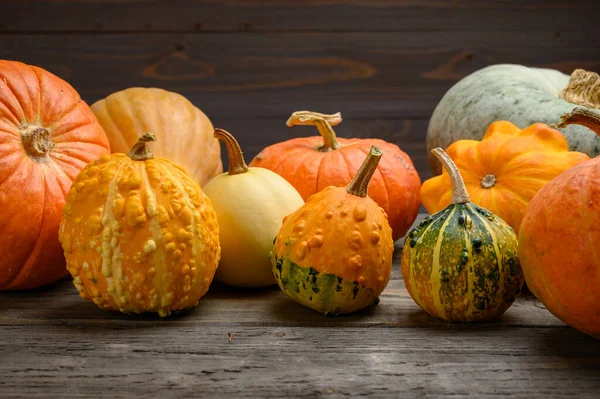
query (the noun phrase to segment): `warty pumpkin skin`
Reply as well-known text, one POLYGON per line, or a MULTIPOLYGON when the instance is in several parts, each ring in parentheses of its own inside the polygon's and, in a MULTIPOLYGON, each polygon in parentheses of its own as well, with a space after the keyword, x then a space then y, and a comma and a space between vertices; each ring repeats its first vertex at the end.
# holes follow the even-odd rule
POLYGON ((285 218, 270 255, 276 281, 281 289, 296 302, 325 314, 334 315, 354 312, 378 304, 379 296, 389 281, 391 271, 393 248, 392 233, 384 211, 367 194, 368 181, 376 169, 382 152, 374 146, 348 188, 330 186, 311 196, 303 206, 285 218))
POLYGON ((127 153, 141 135, 147 132, 154 132, 160 135, 161 140, 155 143, 152 150, 155 156, 166 158, 183 167, 192 178, 202 186, 223 171, 219 142, 213 137, 214 127, 206 115, 180 94, 157 88, 132 87, 112 94, 105 98, 94 103, 91 107, 110 140, 111 151, 127 153))
MULTIPOLYGON (((445 149, 455 141, 466 139, 481 140, 490 124, 499 120, 508 121, 523 129, 535 123, 553 124, 559 120, 560 116, 571 111, 580 105, 600 113, 600 77, 597 73, 581 70, 575 70, 570 77, 557 70, 542 68, 532 68, 520 65, 506 64, 498 64, 483 68, 463 78, 448 90, 436 107, 429 122, 427 136, 427 146, 430 166, 435 176, 443 172, 440 165, 430 152, 433 148, 440 147, 445 149)), ((567 140, 570 151, 579 151, 593 157, 600 154, 600 139, 589 128, 582 126, 568 126, 559 129, 567 140)))
POLYGON ((368 195, 386 211, 395 240, 403 236, 415 220, 420 206, 419 195, 420 179, 409 156, 394 144, 378 139, 351 139, 337 138, 332 127, 342 122, 341 114, 326 115, 308 111, 297 111, 287 121, 287 126, 304 125, 316 126, 322 136, 305 137, 293 139, 267 147, 254 158, 249 165, 270 169, 283 177, 296 188, 304 200, 328 186, 344 187, 348 185, 373 144, 387 154, 381 160, 370 182, 368 195))
MULTIPOLYGON (((497 121, 490 125, 482 141, 468 140, 460 140, 450 145, 445 151, 458 168, 466 186, 472 202, 496 214, 518 232, 523 214, 527 205, 534 194, 552 179, 569 168, 590 158, 585 154, 578 152, 569 152, 567 141, 560 132, 544 124, 538 123, 521 130, 512 123, 505 121, 497 121)), ((432 178, 424 182, 421 188, 421 201, 426 210, 431 214, 438 212, 449 205, 452 195, 452 186, 450 177, 447 171, 443 171, 441 175, 432 178)))
POLYGON ((40 68, 13 61, 0 60, 0 231, 2 238, 0 245, 0 290, 16 290, 33 288, 53 282, 66 274, 65 263, 58 237, 58 229, 66 194, 78 173, 90 161, 110 152, 107 137, 89 107, 69 84, 51 73, 40 68))
POLYGON ((154 141, 153 134, 145 134, 127 155, 119 153, 103 156, 92 162, 79 174, 68 195, 60 228, 59 236, 73 281, 82 298, 91 300, 102 309, 110 309, 128 313, 156 312, 161 316, 166 316, 175 311, 195 306, 200 298, 206 293, 213 278, 220 256, 217 219, 209 199, 204 195, 199 185, 192 180, 182 168, 163 158, 153 157, 147 146, 147 141, 154 141))
MULTIPOLYGON (((600 340, 600 257, 599 253, 600 233, 600 156, 573 167, 551 181, 534 196, 525 212, 519 235, 519 253, 527 284, 532 293, 543 303, 548 310, 564 322, 582 332, 600 340)), ((563 124, 581 123, 600 134, 600 117, 580 109, 564 117, 563 124)))
POLYGON ((430 315, 449 321, 465 322, 484 321, 497 317, 508 309, 521 292, 524 280, 517 253, 518 247, 517 237, 509 225, 489 211, 469 201, 469 195, 457 169, 450 158, 440 149, 434 149, 437 155, 447 168, 453 183, 453 196, 450 206, 428 217, 410 232, 405 241, 401 265, 404 282, 409 293, 415 302, 430 315))
POLYGON ((204 187, 205 194, 210 198, 216 212, 219 225, 219 238, 222 254, 215 278, 220 281, 233 286, 258 288, 274 285, 275 281, 268 255, 272 248, 273 242, 281 226, 283 218, 304 204, 303 199, 291 184, 275 173, 267 169, 247 166, 238 143, 232 135, 221 129, 215 129, 215 136, 226 143, 229 160, 229 171, 217 176, 204 187))

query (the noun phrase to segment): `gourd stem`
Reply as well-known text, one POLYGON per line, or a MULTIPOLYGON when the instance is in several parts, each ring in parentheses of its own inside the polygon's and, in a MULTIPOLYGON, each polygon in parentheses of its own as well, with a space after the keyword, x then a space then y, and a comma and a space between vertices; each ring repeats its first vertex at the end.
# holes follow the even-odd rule
POLYGON ((290 117, 286 123, 287 126, 304 125, 311 125, 316 126, 324 142, 323 146, 318 149, 321 151, 326 152, 340 148, 341 146, 337 140, 336 134, 332 127, 342 122, 341 114, 339 112, 335 114, 325 114, 309 111, 295 111, 290 117))
POLYGON ((589 108, 593 108, 600 109, 600 75, 594 72, 581 69, 577 69, 572 72, 569 82, 566 87, 560 94, 560 98, 575 104, 589 108))
POLYGON ((452 189, 452 193, 451 204, 461 204, 470 202, 470 197, 458 168, 452 160, 442 149, 438 147, 432 150, 432 152, 440 162, 441 162, 448 173, 451 181, 452 189))
POLYGON ((593 131, 600 137, 600 114, 583 108, 575 108, 569 113, 562 116, 559 123, 558 122, 557 127, 562 128, 566 127, 567 125, 574 124, 582 125, 588 128, 593 131))
POLYGON ((378 165, 383 152, 376 146, 372 146, 369 153, 356 173, 353 179, 347 187, 347 193, 361 197, 366 197, 367 195, 369 183, 378 165))
POLYGON ((149 142, 156 141, 156 138, 154 134, 149 132, 140 137, 137 142, 131 149, 128 154, 131 159, 137 161, 145 161, 153 158, 154 157, 149 148, 147 144, 149 142))
POLYGON ((240 147, 238 142, 230 133, 223 129, 215 128, 214 137, 224 142, 226 146, 228 155, 229 162, 228 175, 234 175, 248 172, 248 167, 244 159, 243 154, 240 147))

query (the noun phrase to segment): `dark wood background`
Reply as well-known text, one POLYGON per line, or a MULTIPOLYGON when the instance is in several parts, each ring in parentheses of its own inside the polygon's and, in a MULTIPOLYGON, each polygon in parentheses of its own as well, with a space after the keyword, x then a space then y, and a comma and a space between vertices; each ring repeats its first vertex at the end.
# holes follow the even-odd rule
POLYGON ((425 155, 425 138, 428 119, 434 107, 448 88, 463 76, 489 64, 514 63, 555 68, 570 73, 576 66, 600 72, 600 1, 563 1, 355 0, 227 0, 223 1, 159 0, 0 0, 0 58, 17 60, 41 66, 69 81, 89 104, 115 91, 134 86, 160 87, 181 93, 208 114, 216 126, 227 129, 237 136, 249 160, 267 145, 292 137, 316 134, 316 130, 306 127, 288 128, 283 124, 292 111, 302 109, 329 112, 341 111, 345 119, 336 131, 341 136, 379 137, 396 143, 411 156, 423 179, 430 177, 425 155))

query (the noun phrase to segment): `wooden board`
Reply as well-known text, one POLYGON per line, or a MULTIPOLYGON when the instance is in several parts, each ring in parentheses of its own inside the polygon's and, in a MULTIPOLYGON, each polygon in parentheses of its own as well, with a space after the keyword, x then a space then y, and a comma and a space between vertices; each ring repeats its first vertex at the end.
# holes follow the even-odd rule
POLYGON ((412 302, 401 279, 399 260, 402 248, 399 244, 395 252, 393 277, 375 309, 350 316, 326 317, 294 303, 275 287, 262 290, 235 290, 215 283, 195 310, 165 320, 154 316, 134 316, 102 311, 90 302, 81 300, 68 278, 48 287, 26 292, 0 293, 0 396, 4 398, 19 397, 109 397, 113 398, 146 397, 166 398, 231 396, 240 397, 340 397, 350 395, 441 397, 494 396, 535 397, 539 396, 593 398, 600 388, 600 343, 566 326, 552 315, 530 294, 522 297, 498 320, 477 324, 451 324, 431 318, 412 302))
POLYGON ((203 32, 242 31, 246 32, 263 31, 439 31, 471 30, 476 31, 503 30, 551 30, 557 33, 568 30, 581 30, 583 26, 597 25, 594 11, 598 11, 598 3, 592 0, 556 1, 534 0, 522 1, 516 0, 488 1, 468 0, 464 1, 444 0, 411 1, 401 0, 176 0, 163 1, 158 0, 3 0, 0 16, 0 30, 8 32, 21 31, 39 32, 60 31, 98 32, 153 31, 192 31, 203 32))

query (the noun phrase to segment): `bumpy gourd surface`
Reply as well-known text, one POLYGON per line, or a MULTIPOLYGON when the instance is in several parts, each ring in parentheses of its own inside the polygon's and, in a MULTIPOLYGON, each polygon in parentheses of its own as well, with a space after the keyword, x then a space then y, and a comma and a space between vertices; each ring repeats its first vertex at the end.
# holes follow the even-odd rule
POLYGON ((490 319, 503 313, 513 302, 519 294, 524 280, 517 256, 518 244, 515 234, 509 226, 490 212, 471 203, 450 206, 428 218, 410 232, 405 242, 402 263, 402 272, 407 289, 416 303, 433 316, 452 321, 481 321, 490 319))
MULTIPOLYGON (((440 147, 444 149, 457 140, 466 139, 481 140, 488 126, 495 121, 504 120, 510 121, 520 128, 524 128, 538 122, 550 124, 558 122, 561 116, 573 110, 578 105, 559 99, 559 94, 567 86, 569 76, 553 69, 531 68, 519 65, 502 64, 489 66, 473 73, 456 83, 444 96, 433 112, 428 128, 427 145, 428 155, 433 148, 440 147)), ((593 157, 600 154, 600 139, 588 128, 576 124, 561 130, 567 140, 571 150, 583 152, 593 157)), ((436 175, 441 172, 441 165, 429 154, 430 167, 436 175)))
POLYGON ((362 198, 347 193, 345 188, 329 187, 310 197, 305 205, 284 219, 283 225, 276 239, 271 258, 274 273, 279 286, 294 299, 303 304, 324 313, 349 313, 376 303, 378 297, 386 286, 390 278, 393 248, 391 233, 384 211, 369 197, 362 198), (319 278, 312 284, 312 277, 306 282, 310 269, 319 278), (353 293, 357 286, 359 293, 353 293), (300 292, 295 290, 299 286, 300 292))
POLYGON ((74 284, 83 298, 88 298, 102 308, 119 310, 123 312, 157 312, 163 317, 174 311, 195 305, 200 297, 206 293, 214 275, 220 254, 216 216, 208 198, 183 170, 166 160, 159 158, 143 161, 133 161, 123 153, 104 156, 88 165, 79 175, 68 195, 59 235, 67 262, 67 268, 74 278, 74 284))

